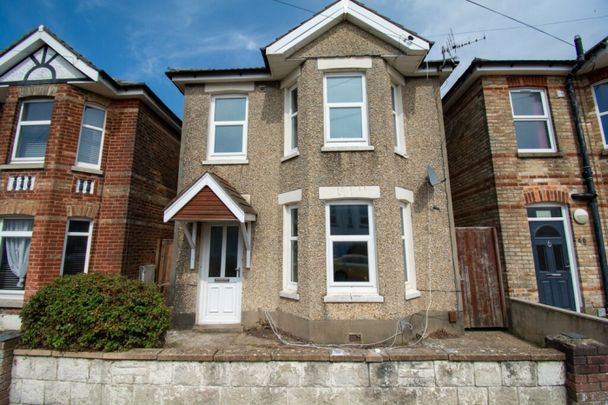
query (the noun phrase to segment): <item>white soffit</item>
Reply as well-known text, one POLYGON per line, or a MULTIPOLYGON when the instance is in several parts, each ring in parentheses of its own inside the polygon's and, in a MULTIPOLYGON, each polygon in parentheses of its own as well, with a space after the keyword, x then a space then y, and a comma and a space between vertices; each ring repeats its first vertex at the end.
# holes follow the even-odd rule
POLYGON ((406 73, 416 69, 430 49, 431 43, 408 31, 362 6, 349 0, 339 0, 335 4, 319 13, 293 30, 277 40, 266 48, 266 55, 274 77, 281 77, 291 71, 299 62, 288 60, 291 55, 326 32, 339 23, 346 20, 401 50, 404 54, 409 63, 402 63, 397 69, 404 68, 406 73))

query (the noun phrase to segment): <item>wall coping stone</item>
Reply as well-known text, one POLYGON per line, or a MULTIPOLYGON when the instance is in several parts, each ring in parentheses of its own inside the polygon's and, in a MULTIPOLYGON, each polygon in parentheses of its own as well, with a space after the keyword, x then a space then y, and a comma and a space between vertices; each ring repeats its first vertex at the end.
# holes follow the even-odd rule
MULTIPOLYGON (((484 352, 472 347, 469 351, 461 351, 455 352, 425 347, 404 347, 369 349, 333 349, 298 347, 244 347, 236 346, 222 349, 203 348, 199 349, 158 348, 154 349, 135 349, 123 352, 65 352, 46 350, 17 348, 13 351, 16 356, 77 358, 114 360, 173 361, 215 362, 258 362, 281 361, 312 362, 360 362, 373 363, 403 361, 432 361, 447 360, 455 362, 538 361, 564 361, 567 355, 562 352, 551 348, 544 349, 540 348, 526 351, 502 351, 484 352)), ((593 346, 593 354, 600 354, 597 348, 593 346)))

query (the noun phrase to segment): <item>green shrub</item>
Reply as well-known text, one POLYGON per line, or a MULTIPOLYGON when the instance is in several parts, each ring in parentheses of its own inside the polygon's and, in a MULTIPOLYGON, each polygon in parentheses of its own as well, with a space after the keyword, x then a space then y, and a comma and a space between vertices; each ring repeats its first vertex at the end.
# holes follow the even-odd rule
POLYGON ((37 292, 22 309, 21 342, 28 348, 79 351, 93 350, 108 351, 117 351, 140 347, 149 348, 162 346, 165 333, 169 326, 170 312, 156 286, 116 276, 108 276, 96 274, 82 274, 78 275, 61 277, 37 292))

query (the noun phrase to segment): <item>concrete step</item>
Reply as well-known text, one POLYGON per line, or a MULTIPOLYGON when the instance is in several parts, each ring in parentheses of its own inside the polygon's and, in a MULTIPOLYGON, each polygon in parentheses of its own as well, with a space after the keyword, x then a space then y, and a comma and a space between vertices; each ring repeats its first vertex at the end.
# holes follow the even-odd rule
POLYGON ((194 331, 204 333, 242 333, 244 330, 241 324, 219 324, 215 325, 196 325, 191 329, 194 331))

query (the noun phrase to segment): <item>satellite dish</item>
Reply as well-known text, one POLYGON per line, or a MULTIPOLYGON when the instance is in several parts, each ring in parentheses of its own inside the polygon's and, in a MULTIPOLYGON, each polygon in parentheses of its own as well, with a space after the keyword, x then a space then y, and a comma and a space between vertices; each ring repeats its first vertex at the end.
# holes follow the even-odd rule
POLYGON ((427 171, 426 169, 428 183, 433 187, 434 187, 439 184, 444 182, 446 180, 439 180, 435 171, 431 166, 427 166, 427 171))

